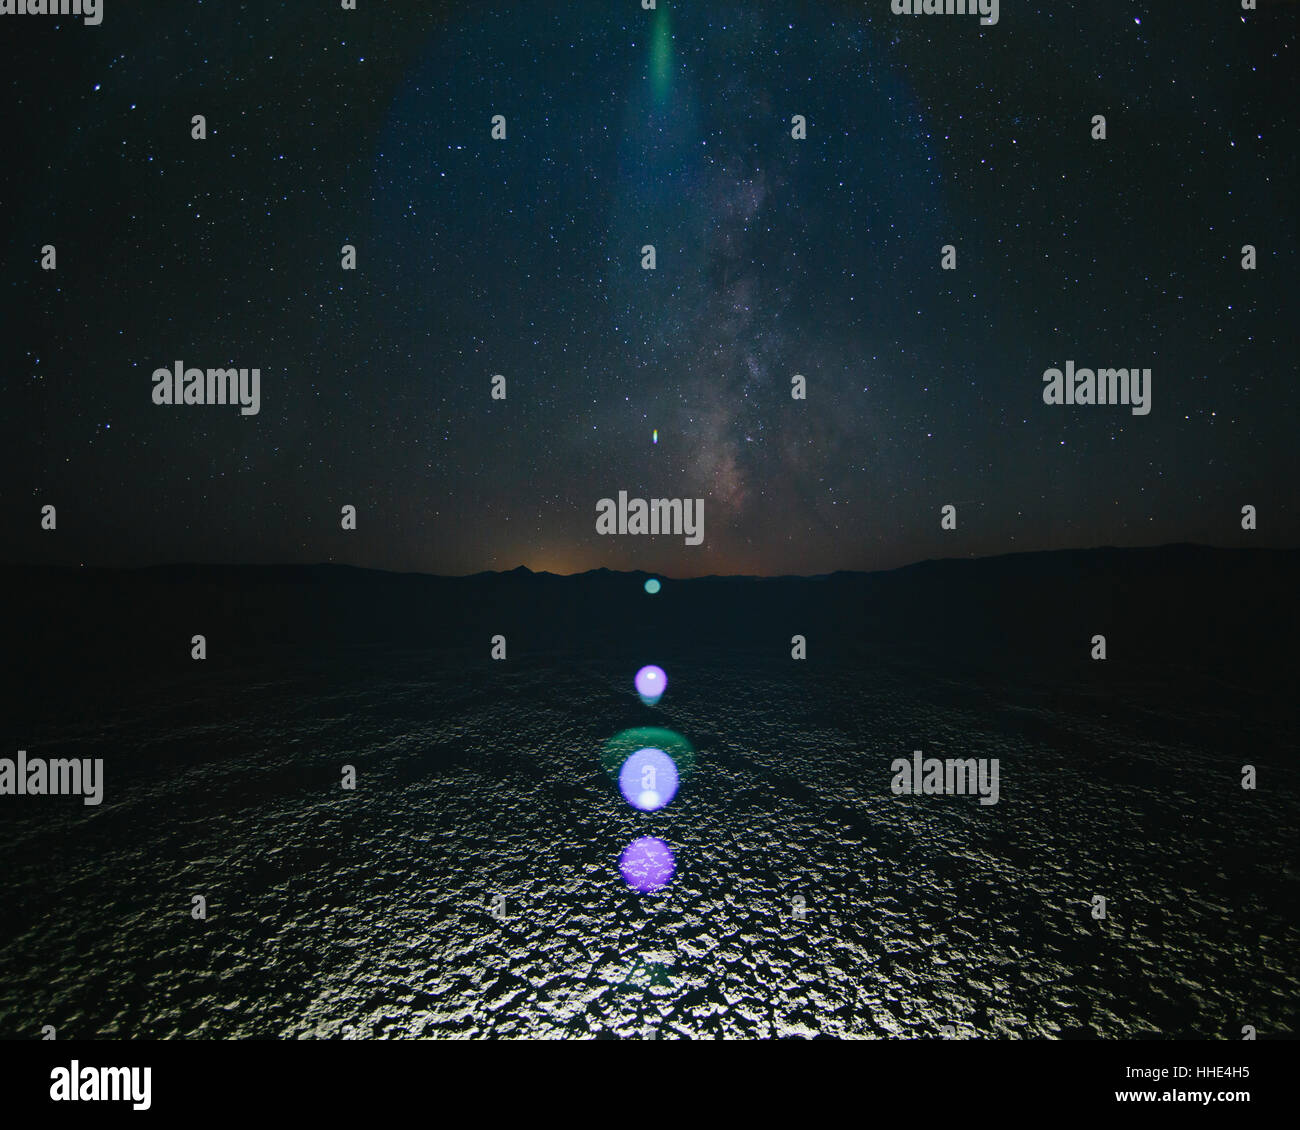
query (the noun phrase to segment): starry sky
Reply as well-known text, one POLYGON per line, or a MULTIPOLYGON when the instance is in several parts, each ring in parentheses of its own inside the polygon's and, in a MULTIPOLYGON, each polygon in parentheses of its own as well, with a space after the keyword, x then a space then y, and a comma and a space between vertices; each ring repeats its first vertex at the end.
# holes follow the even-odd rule
POLYGON ((1100 545, 1296 545, 1296 3, 1265 1, 1251 14, 1229 1, 1001 3, 1000 19, 892 16, 887 0, 776 2, 594 0, 377 4, 106 0, 102 26, 46 17, 5 17, 0 33, 3 338, 4 560, 110 567, 175 562, 336 562, 403 571, 644 569, 676 577, 891 568, 921 559, 1100 545), (1042 373, 1065 364, 1152 368, 1152 411, 1044 405, 1042 373), (153 404, 151 373, 175 364, 261 369, 261 411, 153 404), (596 534, 596 502, 618 495, 704 499, 705 541, 596 534), (1240 530, 1245 503, 1259 508, 1259 531, 1240 530), (58 270, 40 270, 42 245, 57 246, 58 270), (1240 269, 1244 243, 1258 247, 1258 270, 1240 269), (940 529, 942 505, 957 505, 958 529, 940 529), (45 504, 57 506, 58 531, 39 529, 45 504), (957 270, 940 270, 942 245, 957 247, 957 270), (340 529, 342 505, 357 506, 357 530, 340 529), (343 244, 357 247, 357 271, 341 270, 343 244), (1107 116, 1107 141, 1092 140, 1092 115, 1107 116), (807 400, 791 400, 793 374, 807 377, 807 400), (490 399, 492 375, 506 376, 507 399, 490 399), (208 140, 190 138, 197 113, 207 116, 208 140), (506 140, 491 139, 492 115, 506 116, 506 140), (641 269, 642 245, 656 246, 656 270, 641 269), (807 140, 791 138, 793 115, 807 118, 807 140))

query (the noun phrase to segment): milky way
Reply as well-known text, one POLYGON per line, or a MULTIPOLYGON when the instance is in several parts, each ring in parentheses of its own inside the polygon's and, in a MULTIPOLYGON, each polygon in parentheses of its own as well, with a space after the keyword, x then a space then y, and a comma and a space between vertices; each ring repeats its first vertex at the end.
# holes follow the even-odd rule
POLYGON ((5 316, 22 401, 3 423, 16 554, 33 559, 122 565, 169 560, 334 561, 410 570, 642 568, 667 574, 816 572, 1060 546, 1240 541, 1240 505, 1257 505, 1275 545, 1296 538, 1293 480, 1295 174, 1286 57, 1296 34, 1292 5, 1244 21, 1210 2, 1128 12, 1005 5, 998 22, 895 17, 886 3, 623 5, 579 1, 543 18, 531 4, 394 6, 356 20, 276 6, 235 14, 185 7, 142 22, 119 12, 75 37, 29 22, 7 75, 9 263, 32 263, 47 241, 60 245, 59 272, 11 273, 5 316), (255 422, 150 403, 149 373, 180 358, 196 366, 261 368, 263 407, 255 422), (1151 367, 1155 408, 1147 418, 1045 407, 1040 376, 1069 362, 1151 367), (676 539, 600 539, 593 506, 616 493, 706 500, 709 538, 688 550, 676 539), (34 499, 76 512, 54 543, 28 519, 34 499), (339 536, 341 505, 358 507, 357 537, 339 536), (195 143, 188 122, 202 109, 212 134, 195 143), (959 505, 957 532, 940 529, 941 506, 959 505), (1239 269, 1244 243, 1258 246, 1258 270, 1239 269), (356 247, 357 271, 339 270, 342 245, 356 247), (1107 141, 1089 134, 1097 113, 1109 117, 1107 141), (494 375, 509 382, 505 401, 488 395, 494 375), (807 379, 807 400, 790 398, 794 376, 807 379))

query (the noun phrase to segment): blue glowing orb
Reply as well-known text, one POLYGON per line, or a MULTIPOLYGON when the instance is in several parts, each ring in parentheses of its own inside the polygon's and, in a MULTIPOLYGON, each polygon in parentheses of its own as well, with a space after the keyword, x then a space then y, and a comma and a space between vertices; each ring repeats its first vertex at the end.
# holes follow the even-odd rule
POLYGON ((647 747, 636 751, 625 761, 620 772, 619 783, 623 795, 630 805, 641 811, 651 812, 665 807, 675 796, 679 781, 676 765, 665 752, 657 748, 647 747))
POLYGON ((658 701, 666 689, 667 682, 665 673, 660 667, 653 665, 648 665, 638 670, 634 681, 637 692, 643 699, 653 703, 658 701))
POLYGON ((661 587, 660 581, 654 578, 650 578, 645 581, 644 588, 648 594, 655 594, 659 592, 661 587))
POLYGON ((649 893, 663 889, 672 879, 675 873, 675 861, 672 851, 664 841, 654 837, 643 837, 634 841, 625 848, 619 860, 620 873, 629 887, 641 893, 649 893))

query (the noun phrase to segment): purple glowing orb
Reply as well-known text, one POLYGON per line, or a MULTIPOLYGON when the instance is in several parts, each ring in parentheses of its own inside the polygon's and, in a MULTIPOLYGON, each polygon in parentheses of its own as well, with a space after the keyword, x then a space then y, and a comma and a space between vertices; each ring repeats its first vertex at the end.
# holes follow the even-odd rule
POLYGON ((667 682, 665 673, 659 666, 649 665, 640 669, 637 673, 634 680, 637 691, 642 698, 656 700, 662 696, 666 688, 667 682))
POLYGON ((663 889, 672 879, 675 872, 675 861, 672 851, 664 841, 654 837, 645 837, 635 840, 624 849, 619 861, 619 869, 628 886, 641 893, 650 893, 663 889))
POLYGON ((622 793, 629 804, 641 811, 655 811, 665 806, 673 799, 678 787, 679 779, 676 765, 664 751, 651 747, 638 750, 627 758, 620 772, 619 783, 622 793))

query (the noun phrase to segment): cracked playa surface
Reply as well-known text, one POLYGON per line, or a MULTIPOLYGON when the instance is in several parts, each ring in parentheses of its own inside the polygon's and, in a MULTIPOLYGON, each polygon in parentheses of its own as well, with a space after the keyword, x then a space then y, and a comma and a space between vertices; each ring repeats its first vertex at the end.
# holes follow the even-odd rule
POLYGON ((108 796, 98 810, 63 797, 13 810, 3 827, 7 910, 0 951, 0 1011, 6 1036, 33 1037, 53 1023, 61 1038, 272 1037, 937 1037, 1056 1037, 1086 1028, 1101 1036, 1239 1036, 1241 1024, 1295 1030, 1297 995, 1294 842, 1296 788, 1245 795, 1236 783, 1242 757, 1214 738, 1229 722, 1172 694, 1162 712, 1157 688, 1122 699, 1040 680, 1010 688, 902 662, 793 678, 790 664, 677 662, 660 705, 641 705, 619 665, 535 655, 499 673, 458 669, 447 653, 370 650, 360 664, 340 660, 224 676, 172 696, 160 685, 149 704, 66 721, 44 756, 105 756, 108 796), (665 811, 633 811, 599 761, 602 744, 622 728, 667 725, 693 742, 698 761, 665 811), (892 796, 889 763, 917 748, 927 755, 1000 758, 1002 798, 892 796), (632 893, 617 873, 622 848, 644 834, 671 844, 678 873, 663 892, 632 893), (358 768, 355 793, 338 787, 343 764, 358 768), (1092 895, 1106 895, 1108 920, 1091 919, 1092 895), (190 917, 193 894, 208 899, 207 921, 190 917), (505 896, 505 919, 490 914, 495 895, 505 896))

